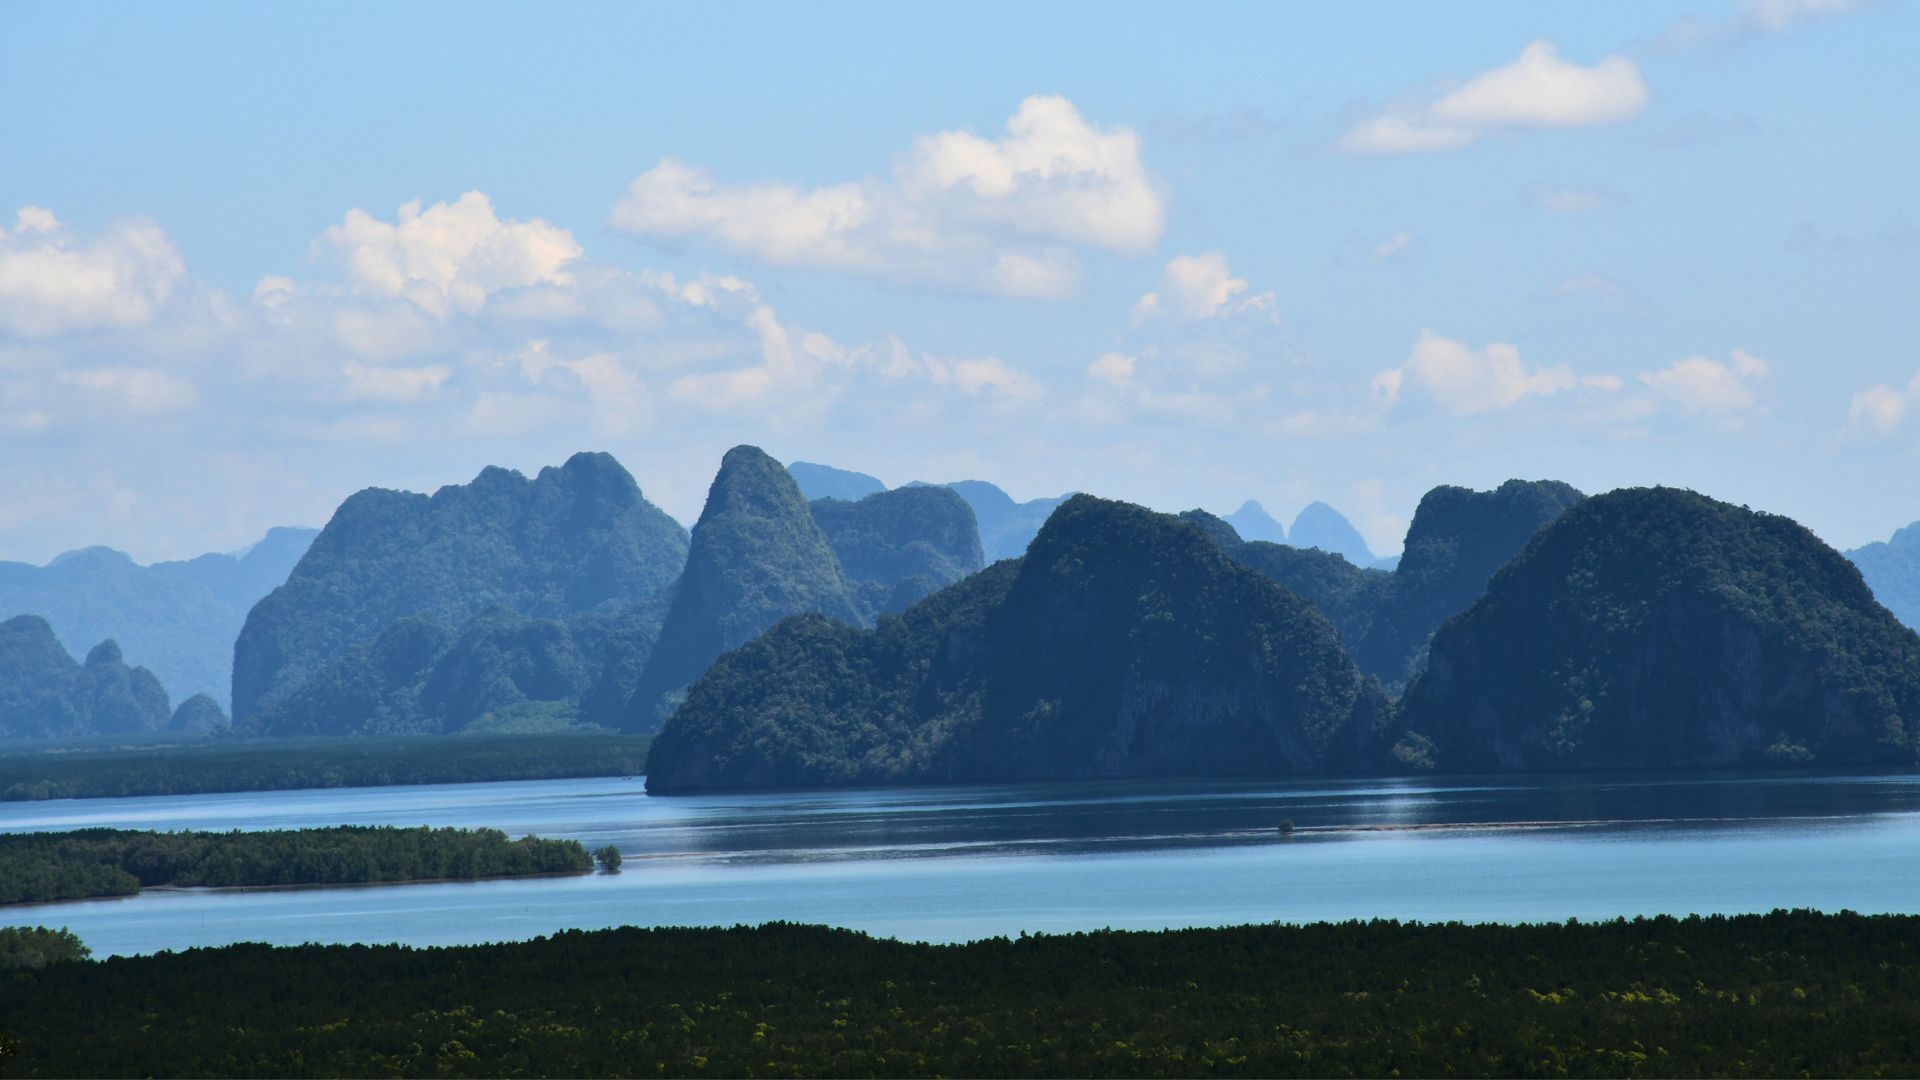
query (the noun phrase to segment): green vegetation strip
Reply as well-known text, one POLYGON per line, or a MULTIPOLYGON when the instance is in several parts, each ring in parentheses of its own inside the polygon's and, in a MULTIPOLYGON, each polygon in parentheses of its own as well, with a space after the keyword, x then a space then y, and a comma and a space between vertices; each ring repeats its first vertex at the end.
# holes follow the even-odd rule
POLYGON ((578 841, 525 838, 510 841, 504 832, 488 829, 364 827, 351 826, 319 829, 217 833, 90 829, 71 832, 0 834, 0 904, 54 901, 129 895, 151 886, 251 887, 389 883, 453 879, 461 880, 589 871, 593 861, 578 841))
POLYGON ((1777 912, 1767 916, 1527 926, 1410 925, 1384 922, 998 939, 951 947, 906 944, 812 926, 570 932, 534 942, 457 948, 239 946, 0 973, 0 1032, 16 1041, 19 1075, 269 1075, 1120 1076, 1569 1075, 1914 1075, 1920 1058, 1920 918, 1777 912))
POLYGON ((184 746, 49 748, 0 754, 0 801, 194 794, 199 793, 549 779, 635 775, 643 773, 649 738, 620 735, 564 735, 221 741, 184 746))

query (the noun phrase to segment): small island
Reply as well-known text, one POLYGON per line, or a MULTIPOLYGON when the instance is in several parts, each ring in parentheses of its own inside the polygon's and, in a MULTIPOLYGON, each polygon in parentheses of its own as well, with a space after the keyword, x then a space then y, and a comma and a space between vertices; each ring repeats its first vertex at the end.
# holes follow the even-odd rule
POLYGON ((0 835, 0 905, 129 896, 151 887, 274 887, 375 884, 585 873, 593 868, 593 860, 578 841, 525 837, 514 841, 497 829, 345 827, 247 832, 161 832, 107 829, 0 835))

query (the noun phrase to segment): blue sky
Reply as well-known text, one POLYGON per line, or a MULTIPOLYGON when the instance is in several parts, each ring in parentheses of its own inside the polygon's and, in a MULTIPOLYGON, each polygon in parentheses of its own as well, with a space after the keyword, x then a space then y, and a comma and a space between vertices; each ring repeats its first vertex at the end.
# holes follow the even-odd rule
POLYGON ((241 546, 275 523, 320 523, 351 490, 370 485, 430 490, 496 462, 531 471, 585 447, 612 450, 661 506, 690 522, 721 452, 736 442, 906 480, 990 479, 1022 498, 1079 488, 1173 510, 1259 499, 1283 518, 1315 498, 1342 508, 1381 552, 1394 550, 1420 494, 1440 482, 1486 487, 1512 476, 1561 478, 1588 490, 1666 482, 1796 517, 1841 547, 1882 537, 1920 515, 1920 222, 1910 191, 1920 168, 1919 12, 1912 3, 1763 0, 1699 5, 817 5, 703 6, 0 4, 0 486, 0 557, 38 561, 70 547, 109 542, 147 560, 241 546))

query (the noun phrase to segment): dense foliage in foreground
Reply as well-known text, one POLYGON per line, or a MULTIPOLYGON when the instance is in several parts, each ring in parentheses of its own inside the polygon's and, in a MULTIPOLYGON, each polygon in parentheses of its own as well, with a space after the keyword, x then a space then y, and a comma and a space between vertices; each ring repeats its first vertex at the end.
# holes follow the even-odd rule
POLYGON ((532 736, 413 737, 349 740, 220 741, 180 746, 118 747, 49 747, 0 754, 0 801, 194 794, 198 793, 529 780, 636 775, 643 771, 649 738, 620 735, 556 734, 532 736))
POLYGON ((23 1075, 1254 1075, 1911 1075, 1920 1065, 1920 918, 1778 913, 1769 916, 1529 926, 1405 925, 1389 922, 997 939, 950 947, 911 945, 811 926, 574 932, 526 943, 459 948, 241 946, 53 967, 0 980, 0 1025, 20 1046, 13 1068, 23 1075))
POLYGON ((516 841, 497 830, 347 826, 319 829, 216 833, 89 829, 70 832, 0 834, 0 903, 36 902, 127 895, 160 885, 233 887, 380 883, 448 879, 471 879, 589 871, 593 862, 578 841, 526 837, 516 841))

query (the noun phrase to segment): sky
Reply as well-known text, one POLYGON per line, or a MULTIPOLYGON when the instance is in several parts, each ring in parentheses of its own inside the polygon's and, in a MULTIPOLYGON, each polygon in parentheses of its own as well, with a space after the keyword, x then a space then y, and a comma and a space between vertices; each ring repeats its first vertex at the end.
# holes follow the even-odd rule
POLYGON ((1381 554, 1396 551, 1421 494, 1442 483, 1488 488, 1510 477, 1565 480, 1587 491, 1666 483, 1794 517, 1840 548, 1880 539, 1920 516, 1919 4, 1894 0, 1764 0, 1700 4, 1376 3, 932 5, 107 4, 0 2, 0 559, 41 562, 66 549, 108 543, 146 561, 242 547, 276 524, 322 525, 342 498, 367 485, 429 491, 498 463, 530 473, 584 449, 612 451, 656 504, 692 523, 722 452, 738 442, 904 482, 988 479, 1022 499, 1082 490, 1170 510, 1260 501, 1282 521, 1313 499, 1341 508, 1381 554))

